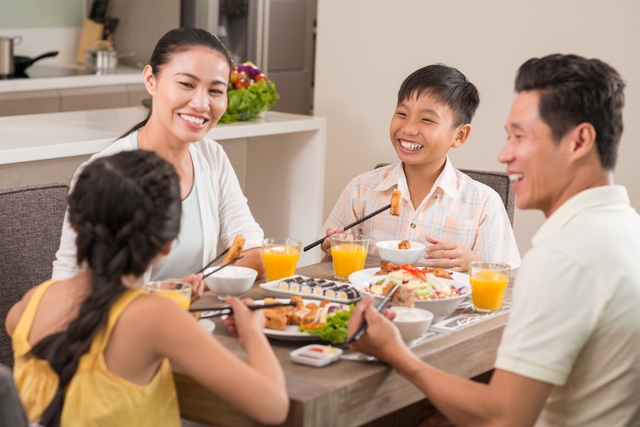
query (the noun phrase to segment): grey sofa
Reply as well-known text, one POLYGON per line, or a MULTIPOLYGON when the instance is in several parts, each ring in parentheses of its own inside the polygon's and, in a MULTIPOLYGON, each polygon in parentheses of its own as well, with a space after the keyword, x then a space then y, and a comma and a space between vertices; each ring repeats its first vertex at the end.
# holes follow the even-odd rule
POLYGON ((52 271, 52 263, 59 245, 64 215, 66 210, 69 187, 63 183, 48 183, 14 187, 0 188, 0 319, 2 323, 0 330, 0 363, 13 367, 13 355, 10 337, 6 333, 4 325, 8 310, 14 304, 30 289, 46 280, 50 279, 52 271))

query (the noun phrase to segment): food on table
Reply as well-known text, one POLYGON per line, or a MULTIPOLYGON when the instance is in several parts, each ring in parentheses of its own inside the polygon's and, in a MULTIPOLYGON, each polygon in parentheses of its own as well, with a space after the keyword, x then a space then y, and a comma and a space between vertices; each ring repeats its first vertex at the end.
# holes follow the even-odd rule
MULTIPOLYGON (((277 307, 264 309, 263 311, 268 323, 273 326, 265 326, 272 329, 284 330, 287 325, 296 325, 303 326, 309 329, 314 329, 323 325, 326 321, 327 315, 335 310, 341 310, 349 306, 339 303, 334 303, 327 300, 308 302, 305 304, 300 296, 293 296, 290 301, 296 304, 295 306, 277 307), (274 322, 270 322, 273 318, 274 322)), ((264 298, 264 304, 270 304, 279 302, 274 298, 264 298)))
POLYGON ((231 261, 241 255, 245 242, 245 237, 241 234, 235 235, 235 237, 233 242, 225 256, 223 262, 226 263, 231 261))
MULTIPOLYGON (((268 308, 263 310, 266 320, 265 327, 270 329, 283 330, 289 325, 293 325, 298 326, 300 332, 306 332, 318 335, 321 339, 334 343, 343 343, 346 339, 346 331, 348 320, 350 316, 350 306, 344 304, 331 302, 326 300, 315 302, 308 302, 305 304, 300 296, 295 296, 291 298, 291 302, 296 304, 296 307, 280 307, 268 308)), ((277 303, 278 300, 271 298, 265 298, 264 304, 277 303)))
POLYGON ((401 212, 402 191, 398 190, 399 189, 394 189, 392 195, 390 211, 390 214, 394 216, 399 216, 401 212))
POLYGON ((442 269, 418 268, 409 264, 405 264, 390 272, 387 277, 369 285, 365 290, 375 295, 386 296, 396 283, 401 282, 398 292, 391 297, 397 304, 412 307, 414 300, 428 300, 448 298, 466 294, 467 290, 464 286, 458 287, 442 279, 451 279, 450 273, 442 269), (443 270, 438 272, 439 276, 432 270, 443 270), (409 291, 412 295, 408 295, 409 291))
POLYGON ((398 249, 401 250, 407 250, 411 248, 411 243, 407 240, 401 240, 398 244, 398 249))
MULTIPOLYGON (((387 275, 394 271, 398 271, 406 265, 412 268, 417 268, 407 264, 400 266, 392 263, 386 260, 381 260, 380 265, 380 270, 373 275, 387 275)), ((452 279, 452 273, 442 268, 425 267, 421 270, 425 273, 429 273, 434 275, 437 277, 447 279, 452 279)))
POLYGON ((328 298, 346 300, 354 299, 359 297, 358 291, 349 284, 330 281, 323 279, 306 278, 301 276, 295 276, 281 280, 278 284, 278 289, 282 291, 287 291, 299 293, 304 295, 323 296, 328 298))

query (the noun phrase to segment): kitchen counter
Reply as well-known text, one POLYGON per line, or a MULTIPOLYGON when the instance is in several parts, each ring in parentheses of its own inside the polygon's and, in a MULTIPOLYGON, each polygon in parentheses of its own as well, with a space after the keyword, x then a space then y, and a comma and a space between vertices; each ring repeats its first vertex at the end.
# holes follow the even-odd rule
MULTIPOLYGON (((316 240, 323 221, 324 164, 325 154, 326 122, 325 118, 268 111, 255 120, 215 126, 207 135, 221 144, 229 157, 255 217, 264 229, 267 236, 286 236, 308 242, 316 240)), ((146 117, 148 110, 143 107, 122 108, 0 117, 0 186, 20 185, 29 183, 59 181, 68 182, 76 168, 92 154, 102 150, 133 125, 146 117)), ((302 253, 299 265, 305 265, 319 261, 321 250, 302 253)))
POLYGON ((87 72, 84 67, 72 65, 61 67, 32 65, 26 71, 30 78, 0 79, 0 94, 5 93, 25 92, 47 90, 72 89, 89 87, 93 88, 98 87, 137 84, 143 84, 142 70, 132 67, 121 66, 114 70, 100 71, 96 73, 87 72))

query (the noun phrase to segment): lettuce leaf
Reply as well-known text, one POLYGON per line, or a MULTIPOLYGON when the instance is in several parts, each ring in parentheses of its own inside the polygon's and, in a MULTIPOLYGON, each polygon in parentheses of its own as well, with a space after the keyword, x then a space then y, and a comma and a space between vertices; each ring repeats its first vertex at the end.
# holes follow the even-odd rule
POLYGON ((246 88, 236 89, 229 89, 227 94, 228 100, 227 110, 221 118, 219 123, 230 123, 238 121, 245 121, 250 120, 258 116, 262 112, 270 109, 279 97, 273 82, 267 82, 263 81, 255 82, 246 88))
POLYGON ((341 344, 346 342, 347 336, 347 328, 351 313, 351 309, 355 306, 351 304, 348 309, 337 310, 328 315, 324 327, 308 330, 303 327, 299 329, 301 332, 305 332, 319 336, 324 341, 334 344, 341 344))

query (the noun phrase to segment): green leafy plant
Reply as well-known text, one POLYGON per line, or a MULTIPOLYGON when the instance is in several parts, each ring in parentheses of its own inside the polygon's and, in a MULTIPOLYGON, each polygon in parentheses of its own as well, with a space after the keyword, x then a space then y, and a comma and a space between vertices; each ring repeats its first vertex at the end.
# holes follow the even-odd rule
POLYGON ((329 315, 327 316, 325 325, 319 328, 311 329, 305 329, 304 327, 300 327, 300 331, 320 336, 319 337, 324 341, 334 344, 341 344, 346 342, 348 322, 350 318, 351 311, 354 306, 352 303, 348 308, 334 311, 329 315))
POLYGON ((221 118, 219 123, 230 123, 238 121, 247 121, 257 117, 260 113, 270 109, 279 97, 273 82, 268 82, 265 80, 251 83, 248 87, 244 87, 237 89, 229 89, 227 94, 228 98, 228 103, 227 110, 221 118))

